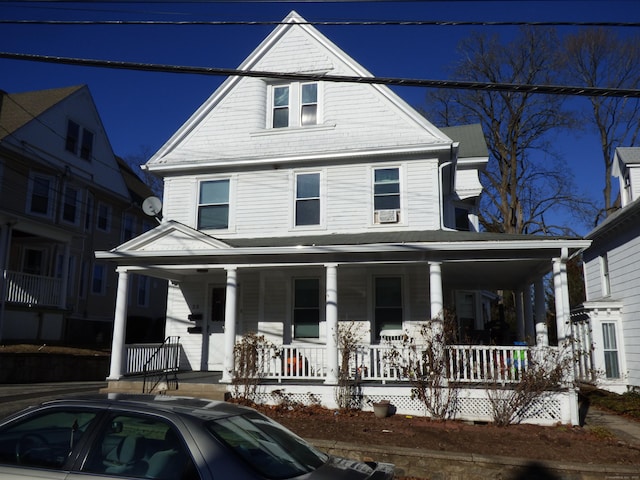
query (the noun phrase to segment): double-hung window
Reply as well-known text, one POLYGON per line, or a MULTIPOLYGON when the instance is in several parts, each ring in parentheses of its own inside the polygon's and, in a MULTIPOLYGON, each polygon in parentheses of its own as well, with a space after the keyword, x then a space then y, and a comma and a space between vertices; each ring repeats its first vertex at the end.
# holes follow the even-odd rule
POLYGON ((318 124, 319 112, 319 92, 318 83, 314 82, 310 83, 304 83, 294 82, 286 85, 273 85, 271 88, 271 112, 270 127, 276 129, 280 128, 308 126, 318 124))
POLYGON ((294 338, 319 338, 320 307, 320 282, 318 278, 299 278, 294 280, 294 299, 293 312, 294 338))
POLYGON ((95 263, 93 267, 92 281, 91 286, 91 294, 104 295, 106 292, 106 266, 103 264, 95 263))
POLYGON ((109 232, 111 227, 111 207, 105 203, 99 202, 97 210, 96 228, 104 232, 109 232))
POLYGON ((67 127, 67 132, 65 140, 65 149, 85 160, 90 160, 92 156, 94 139, 94 133, 82 127, 77 123, 71 120, 68 120, 67 127))
POLYGON ((53 177, 37 174, 32 176, 30 182, 29 202, 27 209, 29 213, 48 217, 52 217, 53 211, 54 187, 54 181, 53 177))
POLYGON ((383 330, 402 330, 403 314, 402 281, 401 277, 376 277, 374 280, 374 299, 375 303, 374 308, 376 336, 378 337, 383 330))
POLYGON ((229 206, 230 182, 228 178, 221 180, 216 180, 204 181, 200 182, 198 205, 198 216, 197 223, 198 229, 226 229, 229 225, 229 206))
POLYGON ((603 345, 603 349, 605 368, 605 374, 607 379, 620 378, 620 370, 618 356, 618 351, 616 329, 616 324, 612 322, 602 322, 603 345))
POLYGON ((320 173, 300 173, 296 175, 295 225, 299 226, 320 225, 320 173))
POLYGON ((80 195, 81 193, 79 189, 73 186, 66 185, 64 191, 62 210, 62 218, 65 222, 73 224, 79 224, 80 214, 80 195))
POLYGON ((135 218, 132 214, 128 213, 124 213, 123 217, 122 232, 122 240, 123 242, 127 241, 132 238, 136 235, 135 228, 135 218))
POLYGON ((400 170, 395 166, 390 168, 378 168, 374 170, 373 188, 374 218, 374 223, 398 223, 401 204, 400 189, 400 170))

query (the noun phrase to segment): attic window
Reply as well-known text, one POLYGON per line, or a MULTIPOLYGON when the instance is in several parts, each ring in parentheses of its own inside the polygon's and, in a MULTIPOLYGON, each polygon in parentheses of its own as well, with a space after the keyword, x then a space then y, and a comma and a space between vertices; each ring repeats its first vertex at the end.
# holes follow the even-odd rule
POLYGON ((82 127, 77 123, 71 120, 68 120, 67 131, 65 142, 65 149, 77 156, 85 160, 91 160, 93 148, 94 137, 94 133, 82 127))
POLYGON ((318 125, 319 111, 319 87, 317 82, 307 83, 294 82, 284 85, 272 85, 270 91, 270 118, 267 123, 271 128, 275 129, 291 127, 300 127, 314 125, 318 125))

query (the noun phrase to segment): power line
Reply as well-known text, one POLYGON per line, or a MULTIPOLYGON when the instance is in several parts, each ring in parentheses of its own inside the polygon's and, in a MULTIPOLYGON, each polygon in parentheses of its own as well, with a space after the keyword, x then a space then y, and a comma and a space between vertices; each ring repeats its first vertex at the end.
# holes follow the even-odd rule
MULTIPOLYGON (((573 27, 640 27, 640 22, 582 22, 560 21, 462 21, 440 20, 338 20, 334 21, 302 21, 295 23, 300 25, 321 26, 448 26, 452 27, 463 26, 547 26, 558 27, 562 26, 573 27)), ((226 20, 212 21, 180 21, 146 20, 0 20, 0 24, 29 25, 62 25, 66 26, 115 25, 171 26, 274 26, 287 24, 287 22, 279 21, 230 21, 226 20)))
POLYGON ((244 70, 210 67, 184 66, 76 58, 30 54, 0 52, 0 58, 15 60, 30 61, 78 66, 182 74, 191 74, 217 76, 234 76, 278 79, 296 81, 315 81, 372 84, 395 86, 433 88, 467 90, 478 90, 488 92, 507 92, 590 97, 607 97, 640 98, 640 89, 610 88, 552 85, 521 84, 471 81, 437 80, 384 77, 343 76, 244 70))

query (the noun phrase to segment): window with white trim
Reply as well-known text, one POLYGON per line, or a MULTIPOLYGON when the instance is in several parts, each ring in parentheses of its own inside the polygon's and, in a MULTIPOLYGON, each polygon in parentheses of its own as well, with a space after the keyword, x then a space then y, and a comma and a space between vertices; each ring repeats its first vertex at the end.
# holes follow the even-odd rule
POLYGON ((122 242, 126 242, 128 240, 132 238, 136 235, 135 226, 135 217, 130 213, 123 213, 122 230, 122 242))
POLYGON ((65 149, 77 156, 85 160, 90 160, 92 156, 94 139, 94 134, 89 130, 81 126, 72 120, 68 120, 66 137, 65 140, 65 149))
POLYGON ((289 84, 283 84, 271 85, 269 99, 270 104, 268 124, 270 128, 276 129, 290 127, 299 127, 319 124, 319 84, 316 82, 305 83, 293 82, 289 84))
POLYGON ((616 329, 616 324, 612 322, 602 322, 603 345, 603 349, 605 368, 605 375, 607 379, 615 379, 620 378, 620 373, 616 329))
POLYGON ((92 279, 91 286, 91 294, 104 295, 106 292, 106 268, 105 264, 95 263, 93 267, 92 279))
POLYGON ((64 188, 61 217, 63 221, 71 224, 78 225, 80 220, 80 207, 81 191, 76 186, 66 185, 64 188))
POLYGON ((97 211, 96 228, 104 232, 109 232, 111 227, 111 222, 112 210, 110 206, 102 202, 98 203, 97 211))
POLYGON ((197 229, 227 229, 229 225, 230 189, 230 182, 228 178, 221 180, 216 180, 202 181, 199 187, 198 208, 197 229))
POLYGON ((319 338, 320 306, 320 280, 317 278, 298 278, 294 280, 294 294, 293 317, 294 338, 319 338))
POLYGON ((54 189, 55 181, 53 177, 47 175, 37 174, 32 174, 30 178, 27 209, 28 213, 46 217, 53 217, 54 193, 54 189))
POLYGON ((380 337, 380 332, 384 330, 402 330, 403 314, 402 277, 388 277, 374 277, 374 317, 376 338, 380 337))
POLYGON ((307 226, 320 224, 320 212, 321 208, 320 195, 320 173, 298 173, 295 177, 295 226, 307 226))
POLYGON ((373 172, 373 193, 374 215, 374 223, 378 224, 391 223, 397 223, 400 219, 401 198, 400 183, 400 169, 397 167, 388 167, 384 168, 376 168, 373 172))

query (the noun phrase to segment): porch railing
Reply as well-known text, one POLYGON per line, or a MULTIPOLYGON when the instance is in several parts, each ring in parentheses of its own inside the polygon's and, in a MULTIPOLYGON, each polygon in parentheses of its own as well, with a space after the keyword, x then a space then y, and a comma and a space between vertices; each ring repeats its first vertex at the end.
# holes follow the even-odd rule
MULTIPOLYGON (((470 345, 453 345, 446 347, 445 365, 448 381, 471 383, 482 382, 517 383, 529 366, 532 350, 526 346, 492 346, 470 345)), ((263 352, 263 378, 281 380, 288 379, 309 380, 326 378, 326 350, 324 345, 287 345, 278 350, 271 349, 263 352)), ((420 366, 420 350, 380 344, 382 345, 364 345, 357 348, 351 358, 349 368, 350 376, 365 381, 378 381, 384 383, 391 381, 408 381, 402 370, 402 364, 407 362, 412 355, 415 360, 411 361, 414 366, 420 366)))
POLYGON ((162 343, 140 344, 129 344, 125 345, 126 357, 125 375, 129 375, 142 374, 146 372, 169 370, 172 371, 179 369, 180 348, 179 337, 169 337, 162 343))
POLYGON ((19 304, 46 306, 59 306, 61 303, 61 280, 57 278, 18 272, 7 271, 6 292, 6 301, 19 304))

